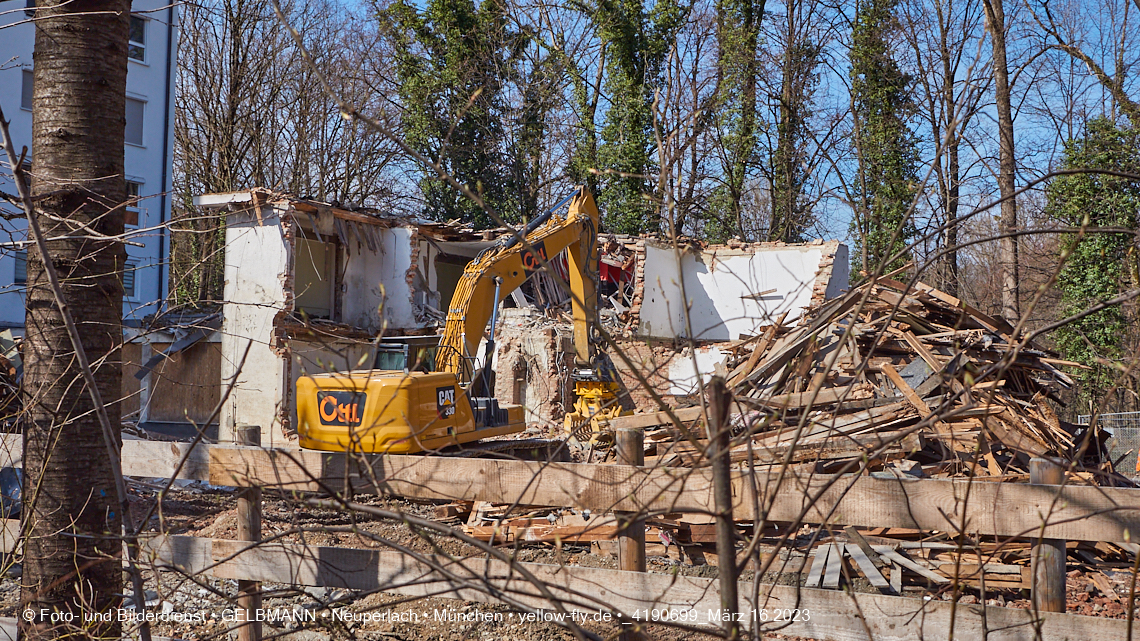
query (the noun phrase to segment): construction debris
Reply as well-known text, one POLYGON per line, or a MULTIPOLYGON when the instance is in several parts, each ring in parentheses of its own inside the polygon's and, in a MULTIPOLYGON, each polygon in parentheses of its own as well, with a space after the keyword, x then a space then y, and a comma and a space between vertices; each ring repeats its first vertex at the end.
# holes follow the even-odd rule
MULTIPOLYGON (((721 347, 730 354, 725 371, 740 411, 733 418, 734 437, 733 462, 809 464, 822 473, 867 471, 875 475, 911 477, 970 477, 999 481, 1027 481, 1029 458, 1047 456, 1060 459, 1070 467, 1072 482, 1132 486, 1132 482, 1115 472, 1105 445, 1107 435, 1097 428, 1060 421, 1048 401, 1062 403, 1059 392, 1074 383, 1058 366, 1082 367, 1059 359, 1027 340, 1014 340, 1015 328, 921 282, 911 286, 886 277, 858 287, 847 295, 810 308, 794 327, 784 326, 782 317, 760 334, 721 347)), ((646 441, 657 464, 695 466, 705 463, 704 428, 698 418, 690 435, 670 425, 647 430, 646 441)))

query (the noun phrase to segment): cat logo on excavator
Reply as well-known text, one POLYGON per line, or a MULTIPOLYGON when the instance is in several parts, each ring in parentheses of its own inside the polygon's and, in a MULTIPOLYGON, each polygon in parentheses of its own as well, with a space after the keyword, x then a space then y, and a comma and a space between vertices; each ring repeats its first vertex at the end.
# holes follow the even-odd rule
POLYGON ((455 386, 447 386, 436 388, 437 400, 437 413, 439 418, 444 419, 449 418, 454 415, 456 410, 455 399, 455 386))

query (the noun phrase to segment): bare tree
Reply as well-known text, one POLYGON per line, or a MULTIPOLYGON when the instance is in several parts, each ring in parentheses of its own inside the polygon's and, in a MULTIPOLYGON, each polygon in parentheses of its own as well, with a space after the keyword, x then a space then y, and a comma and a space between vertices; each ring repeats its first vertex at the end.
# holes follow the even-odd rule
POLYGON ((1002 291, 1002 317, 1015 326, 1020 316, 1020 305, 1018 283, 1018 240, 1014 233, 1018 227, 1017 204, 1015 190, 1017 165, 1014 146, 1014 133, 1009 70, 1007 56, 1007 41, 1008 25, 1003 6, 1003 0, 983 0, 986 14, 987 29, 990 33, 993 56, 993 69, 999 140, 999 164, 998 183, 1001 199, 1000 231, 1002 291))
POLYGON ((904 36, 911 48, 917 70, 916 79, 923 108, 919 110, 920 117, 926 121, 934 147, 933 162, 937 184, 936 223, 943 228, 939 243, 942 254, 936 268, 936 280, 941 288, 956 296, 959 290, 958 261, 958 219, 962 193, 963 171, 961 159, 964 133, 980 107, 981 89, 979 79, 972 71, 976 60, 982 11, 978 5, 950 0, 921 0, 905 5, 902 14, 905 23, 904 36))

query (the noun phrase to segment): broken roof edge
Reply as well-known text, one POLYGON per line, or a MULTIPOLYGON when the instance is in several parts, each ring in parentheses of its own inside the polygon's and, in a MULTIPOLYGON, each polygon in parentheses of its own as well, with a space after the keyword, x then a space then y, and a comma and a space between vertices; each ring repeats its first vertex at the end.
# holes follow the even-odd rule
POLYGON ((193 206, 209 209, 221 209, 243 204, 250 208, 268 205, 301 220, 323 212, 331 213, 335 218, 345 221, 381 227, 402 227, 415 228, 422 234, 437 242, 448 242, 487 241, 488 232, 494 233, 501 230, 475 231, 469 227, 452 222, 443 223, 385 213, 369 208, 355 211, 320 201, 292 196, 261 187, 255 187, 247 190, 221 193, 202 194, 193 198, 193 206))
MULTIPOLYGON (((794 250, 807 251, 821 249, 825 255, 829 254, 834 255, 843 243, 839 240, 833 239, 828 240, 820 239, 815 239, 801 243, 787 243, 779 241, 746 242, 733 239, 727 243, 717 244, 709 244, 696 239, 682 238, 677 240, 677 244, 682 250, 698 252, 703 254, 732 255, 745 255, 768 251, 794 250)), ((643 237, 644 242, 648 245, 661 249, 668 249, 673 247, 674 243, 667 239, 661 239, 649 237, 643 237)))

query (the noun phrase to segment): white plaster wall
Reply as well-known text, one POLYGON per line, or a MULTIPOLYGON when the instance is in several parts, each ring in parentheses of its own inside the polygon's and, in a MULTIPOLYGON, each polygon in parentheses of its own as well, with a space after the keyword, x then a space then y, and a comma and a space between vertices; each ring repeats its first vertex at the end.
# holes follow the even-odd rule
POLYGON ((710 377, 716 373, 717 366, 723 364, 727 358, 727 354, 715 346, 698 348, 692 353, 688 353, 678 356, 670 365, 669 371, 670 383, 670 393, 677 396, 687 396, 696 395, 700 390, 700 383, 707 383, 710 377))
POLYGON ((355 240, 351 241, 350 251, 345 269, 342 317, 344 323, 378 332, 383 326, 389 330, 419 328, 422 324, 417 321, 412 300, 412 293, 406 280, 407 272, 412 263, 412 238, 414 229, 399 227, 380 229, 381 242, 377 252, 372 252, 355 240))
MULTIPOLYGON (((639 336, 666 338, 688 337, 685 314, 688 306, 693 338, 704 341, 725 341, 757 333, 760 327, 770 324, 784 312, 789 312, 786 322, 796 319, 810 302, 817 274, 827 249, 825 245, 802 245, 743 250, 720 249, 714 252, 683 252, 679 266, 673 247, 646 241, 644 296, 640 313, 639 336), (685 305, 681 290, 682 273, 689 306, 685 305), (754 295, 770 290, 776 291, 759 297, 754 295)), ((844 269, 834 270, 826 291, 830 298, 846 286, 846 248, 841 245, 843 258, 836 256, 835 263, 844 269)))
POLYGON ((270 345, 273 336, 274 316, 286 306, 283 283, 288 271, 288 249, 277 213, 270 207, 262 207, 263 225, 250 213, 232 214, 227 219, 221 370, 223 391, 233 377, 248 344, 249 351, 232 392, 223 406, 220 418, 220 441, 231 441, 233 425, 254 424, 262 427, 262 445, 286 445, 280 426, 280 414, 289 395, 285 393, 285 360, 270 345))

